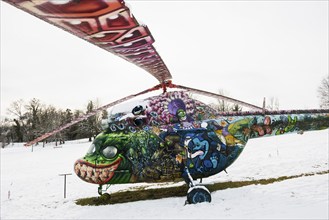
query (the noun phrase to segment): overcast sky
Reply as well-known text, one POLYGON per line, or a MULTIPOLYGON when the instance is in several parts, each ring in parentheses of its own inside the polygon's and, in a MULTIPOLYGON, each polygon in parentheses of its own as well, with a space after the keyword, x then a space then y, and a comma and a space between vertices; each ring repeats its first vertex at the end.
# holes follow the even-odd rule
MULTIPOLYGON (((156 41, 154 45, 172 74, 174 83, 214 92, 223 89, 230 96, 260 106, 264 96, 268 99, 275 96, 279 101, 281 109, 300 109, 319 108, 317 89, 322 79, 328 75, 328 1, 126 1, 139 22, 147 25, 156 41)), ((84 109, 88 101, 98 99, 101 104, 106 104, 120 98, 153 86, 158 83, 155 78, 143 70, 114 55, 9 5, 1 1, 1 115, 7 115, 6 110, 13 101, 20 99, 27 101, 36 97, 43 103, 61 108, 84 109)))

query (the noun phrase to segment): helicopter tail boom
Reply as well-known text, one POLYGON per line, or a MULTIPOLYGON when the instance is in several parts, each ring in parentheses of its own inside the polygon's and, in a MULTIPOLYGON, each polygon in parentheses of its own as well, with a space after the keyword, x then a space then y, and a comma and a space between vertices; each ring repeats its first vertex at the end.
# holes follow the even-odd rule
POLYGON ((269 136, 273 136, 291 133, 296 133, 303 134, 305 131, 320 130, 329 128, 329 110, 322 109, 318 110, 302 110, 280 111, 266 111, 265 114, 258 112, 252 112, 230 113, 222 114, 226 118, 234 118, 234 122, 229 125, 228 131, 237 138, 241 140, 245 141, 251 138, 265 137, 269 136))

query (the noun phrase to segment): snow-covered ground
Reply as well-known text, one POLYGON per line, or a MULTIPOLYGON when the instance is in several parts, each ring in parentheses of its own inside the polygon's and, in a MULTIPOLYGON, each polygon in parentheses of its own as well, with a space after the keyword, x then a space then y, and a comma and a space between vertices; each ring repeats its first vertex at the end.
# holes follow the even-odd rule
MULTIPOLYGON (((83 182, 73 172, 73 162, 85 154, 90 144, 86 139, 72 142, 68 142, 60 148, 54 148, 54 144, 50 144, 45 147, 34 147, 33 151, 18 144, 1 149, 1 219, 230 219, 276 219, 280 218, 309 219, 328 219, 329 174, 317 175, 287 180, 267 185, 252 185, 244 187, 217 191, 212 193, 212 203, 207 203, 184 206, 185 197, 177 197, 102 206, 80 206, 75 204, 75 199, 97 196, 97 186, 83 182), (73 173, 67 177, 67 198, 63 199, 63 188, 64 178, 58 175, 64 173, 73 173)), ((300 135, 294 134, 275 137, 256 139, 249 141, 244 151, 235 163, 227 169, 228 174, 222 173, 204 180, 204 183, 270 178, 329 170, 328 163, 328 128, 327 130, 310 132, 300 135)), ((136 185, 131 184, 110 186, 110 191, 122 190, 136 185)))

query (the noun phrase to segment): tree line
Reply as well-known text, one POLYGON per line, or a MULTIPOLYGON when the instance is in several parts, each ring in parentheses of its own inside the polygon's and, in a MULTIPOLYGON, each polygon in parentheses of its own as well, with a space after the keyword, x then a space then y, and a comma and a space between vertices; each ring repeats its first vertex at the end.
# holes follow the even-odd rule
MULTIPOLYGON (((45 133, 50 132, 62 125, 70 122, 81 115, 88 113, 99 107, 97 102, 93 101, 89 101, 85 110, 75 110, 67 109, 65 110, 59 109, 51 105, 47 106, 38 99, 34 98, 26 103, 22 100, 18 100, 12 103, 8 111, 13 118, 6 118, 1 121, 0 131, 2 147, 3 147, 12 142, 27 142, 35 139, 45 133)), ((52 141, 62 143, 66 140, 74 140, 84 138, 89 138, 90 142, 101 130, 101 125, 100 121, 104 118, 107 118, 107 112, 105 111, 90 117, 86 120, 76 124, 48 138, 45 142, 52 141)))

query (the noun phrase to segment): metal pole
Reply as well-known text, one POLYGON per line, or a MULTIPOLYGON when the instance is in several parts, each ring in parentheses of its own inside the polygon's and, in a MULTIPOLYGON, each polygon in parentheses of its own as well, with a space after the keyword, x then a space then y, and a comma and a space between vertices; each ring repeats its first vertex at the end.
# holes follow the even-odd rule
POLYGON ((72 173, 68 173, 64 174, 59 174, 59 176, 64 176, 64 198, 66 198, 66 176, 68 175, 72 175, 72 173))
POLYGON ((66 175, 64 175, 64 198, 66 198, 66 175))

